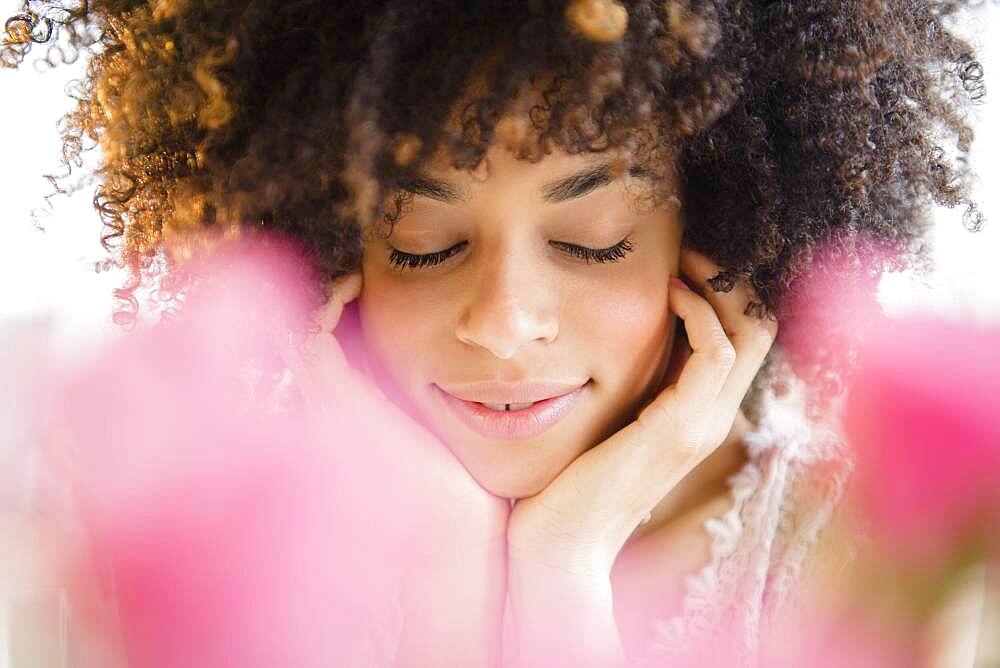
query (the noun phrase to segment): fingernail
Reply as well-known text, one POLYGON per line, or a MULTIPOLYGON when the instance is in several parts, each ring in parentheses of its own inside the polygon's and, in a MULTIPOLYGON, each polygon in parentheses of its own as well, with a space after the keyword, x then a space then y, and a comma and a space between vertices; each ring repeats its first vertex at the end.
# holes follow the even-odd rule
POLYGON ((682 280, 675 276, 671 276, 671 284, 676 287, 687 290, 690 290, 689 286, 682 280))

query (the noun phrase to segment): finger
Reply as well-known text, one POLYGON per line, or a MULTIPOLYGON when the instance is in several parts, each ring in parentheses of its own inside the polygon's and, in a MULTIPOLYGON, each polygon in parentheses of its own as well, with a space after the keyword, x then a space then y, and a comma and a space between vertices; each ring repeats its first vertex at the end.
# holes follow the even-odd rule
POLYGON ((359 296, 363 282, 361 272, 357 271, 339 277, 330 282, 330 295, 326 302, 313 316, 313 320, 319 327, 319 332, 311 335, 305 343, 303 352, 307 358, 312 357, 320 372, 331 373, 339 373, 345 369, 351 368, 342 348, 333 333, 342 317, 345 306, 359 296))
POLYGON ((738 329, 730 328, 739 324, 744 317, 743 314, 750 300, 749 286, 742 280, 729 292, 715 292, 707 282, 721 272, 722 268, 706 256, 690 248, 682 248, 680 256, 680 270, 682 277, 696 292, 709 301, 716 311, 728 337, 732 340, 739 335, 738 329))
POLYGON ((705 443, 718 395, 730 370, 734 352, 711 305, 695 292, 672 281, 668 299, 670 307, 683 323, 687 341, 681 347, 680 373, 677 383, 664 389, 638 414, 637 418, 611 437, 583 454, 552 483, 550 487, 562 481, 574 489, 588 491, 579 503, 593 506, 593 516, 598 517, 610 507, 624 510, 626 536, 641 518, 710 453, 700 446, 705 443))
POLYGON ((297 381, 304 399, 312 410, 327 413, 337 404, 359 398, 352 392, 344 392, 345 387, 358 385, 347 380, 356 380, 357 372, 348 362, 343 350, 333 332, 339 322, 346 304, 358 297, 362 286, 362 277, 359 271, 336 278, 330 283, 330 298, 311 316, 319 331, 311 332, 298 345, 289 341, 278 341, 279 353, 297 381))
POLYGON ((777 322, 769 319, 761 319, 744 313, 747 306, 751 301, 759 301, 757 295, 745 280, 739 280, 730 292, 715 292, 708 284, 708 280, 723 270, 703 254, 691 249, 681 249, 681 269, 699 289, 715 310, 721 324, 736 352, 736 360, 720 396, 723 405, 732 408, 740 404, 758 372, 777 335, 777 322))
POLYGON ((669 298, 670 308, 683 320, 691 352, 675 385, 661 393, 639 416, 638 421, 644 423, 652 422, 649 426, 655 430, 661 420, 671 420, 675 411, 679 411, 698 420, 702 420, 715 404, 735 361, 735 350, 728 339, 714 310, 707 300, 688 288, 678 279, 673 279, 669 298))
POLYGON ((299 345, 286 341, 277 341, 277 348, 282 360, 290 371, 308 409, 312 415, 328 415, 342 399, 340 390, 347 384, 345 375, 354 372, 347 364, 332 334, 325 336, 322 332, 311 336, 311 340, 299 345))
POLYGON ((337 326, 346 304, 358 298, 363 285, 362 273, 358 271, 338 277, 331 282, 331 294, 329 299, 318 312, 315 319, 324 331, 331 331, 337 326))

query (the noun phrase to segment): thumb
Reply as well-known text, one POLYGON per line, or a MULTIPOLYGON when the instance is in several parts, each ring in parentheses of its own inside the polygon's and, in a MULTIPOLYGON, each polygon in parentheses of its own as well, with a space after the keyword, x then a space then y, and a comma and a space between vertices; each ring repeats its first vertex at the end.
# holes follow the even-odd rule
POLYGON ((332 280, 328 287, 329 295, 327 301, 312 314, 313 331, 308 332, 302 341, 294 341, 280 338, 275 342, 282 359, 291 371, 298 384, 304 399, 311 409, 324 414, 336 404, 346 399, 357 399, 356 389, 361 380, 360 374, 350 365, 340 344, 333 331, 337 326, 344 311, 345 305, 358 297, 362 287, 361 272, 354 272, 332 280), (347 390, 348 384, 355 390, 347 390))
POLYGON ((356 299, 360 294, 363 283, 361 271, 356 271, 334 279, 328 284, 329 298, 313 315, 312 320, 318 331, 309 334, 303 343, 302 354, 304 360, 315 367, 314 372, 325 374, 329 379, 352 370, 338 340, 333 333, 340 321, 346 305, 356 299))
POLYGON ((314 319, 319 324, 323 331, 329 332, 336 328, 344 309, 345 305, 358 298, 363 286, 363 278, 360 270, 333 279, 329 284, 330 296, 327 301, 318 311, 314 319))

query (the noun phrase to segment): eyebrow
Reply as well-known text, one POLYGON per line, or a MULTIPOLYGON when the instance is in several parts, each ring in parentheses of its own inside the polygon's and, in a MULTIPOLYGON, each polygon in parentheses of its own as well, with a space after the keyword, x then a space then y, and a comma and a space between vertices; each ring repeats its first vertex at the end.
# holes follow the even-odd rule
POLYGON ((398 185, 401 189, 414 195, 425 197, 448 204, 467 200, 454 186, 446 182, 424 175, 414 175, 408 177, 398 185))
POLYGON ((558 203, 581 197, 609 184, 612 182, 612 163, 606 162, 588 168, 564 178, 549 183, 542 188, 543 199, 549 203, 558 203))
MULTIPOLYGON (((544 202, 555 204, 582 197, 613 182, 613 162, 604 162, 551 182, 540 188, 544 202)), ((448 204, 453 204, 466 201, 466 197, 453 185, 426 175, 413 175, 401 182, 399 188, 414 195, 425 197, 448 204)), ((640 167, 634 166, 628 171, 631 176, 642 177, 647 176, 647 172, 640 167)))

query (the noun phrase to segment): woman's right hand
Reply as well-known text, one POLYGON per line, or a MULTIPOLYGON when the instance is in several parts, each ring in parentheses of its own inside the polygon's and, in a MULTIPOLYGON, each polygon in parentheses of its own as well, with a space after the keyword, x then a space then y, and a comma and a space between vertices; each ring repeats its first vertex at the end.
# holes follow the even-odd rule
POLYGON ((314 315, 320 329, 298 346, 285 349, 285 358, 298 384, 309 414, 330 429, 339 429, 345 420, 356 420, 364 441, 329 439, 339 447, 347 448, 352 472, 370 472, 370 484, 357 487, 358 508, 376 508, 370 527, 372 540, 384 539, 396 547, 396 576, 401 578, 401 601, 404 612, 402 635, 395 665, 499 665, 500 636, 506 595, 506 530, 510 502, 483 489, 441 441, 383 395, 374 381, 350 365, 334 333, 346 305, 360 296, 363 278, 359 271, 333 281, 330 300, 314 315))

